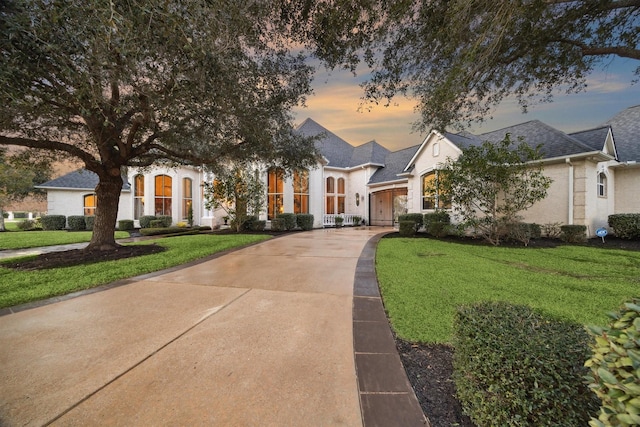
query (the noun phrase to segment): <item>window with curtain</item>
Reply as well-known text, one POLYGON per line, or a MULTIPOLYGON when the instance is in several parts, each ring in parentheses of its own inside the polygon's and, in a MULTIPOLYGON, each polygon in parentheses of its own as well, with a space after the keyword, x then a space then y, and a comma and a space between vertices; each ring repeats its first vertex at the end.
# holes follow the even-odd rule
POLYGON ((182 183, 183 183, 182 194, 183 198, 182 199, 182 216, 184 220, 188 218, 189 211, 192 206, 193 202, 192 187, 192 179, 188 178, 183 178, 182 183))
POLYGON ((138 220, 142 216, 144 215, 144 176, 139 174, 134 177, 134 219, 138 220))
POLYGON ((437 170, 422 175, 422 210, 447 209, 451 208, 451 204, 443 200, 434 188, 437 184, 438 174, 437 170))
POLYGON ((165 175, 159 175, 155 177, 155 215, 165 215, 172 216, 172 177, 165 175))
POLYGON ((332 177, 326 177, 326 186, 325 195, 326 203, 325 214, 336 214, 335 207, 335 179, 332 177))
POLYGON ((293 177, 294 208, 294 214, 305 214, 309 213, 309 179, 307 170, 300 171, 295 171, 293 177))
POLYGON ((281 168, 270 168, 268 171, 267 195, 268 203, 268 219, 270 220, 276 217, 280 213, 284 212, 283 204, 284 194, 284 170, 281 168))
POLYGON ((88 194, 83 197, 83 211, 85 216, 93 216, 95 215, 96 205, 97 199, 95 194, 88 194))

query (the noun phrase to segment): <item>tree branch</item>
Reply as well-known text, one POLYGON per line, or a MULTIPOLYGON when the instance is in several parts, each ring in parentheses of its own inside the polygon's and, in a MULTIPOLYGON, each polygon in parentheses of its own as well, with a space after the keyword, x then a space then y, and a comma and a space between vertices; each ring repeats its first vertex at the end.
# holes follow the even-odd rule
POLYGON ((11 137, 0 135, 0 145, 12 145, 51 151, 65 152, 79 159, 84 162, 88 169, 92 170, 97 169, 99 162, 89 153, 73 145, 57 141, 45 140, 37 140, 25 138, 11 137))

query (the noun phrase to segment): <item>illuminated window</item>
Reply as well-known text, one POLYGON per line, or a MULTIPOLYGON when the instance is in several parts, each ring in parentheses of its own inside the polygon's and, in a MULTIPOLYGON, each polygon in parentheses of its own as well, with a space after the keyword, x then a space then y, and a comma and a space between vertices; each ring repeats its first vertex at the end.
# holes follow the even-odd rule
POLYGON ((193 201, 192 190, 192 179, 188 178, 183 178, 182 183, 183 183, 182 196, 183 196, 182 203, 182 214, 184 220, 188 218, 189 211, 192 206, 193 201))
POLYGON ((422 176, 422 210, 447 209, 451 208, 451 204, 447 202, 436 191, 438 175, 437 171, 432 171, 422 176))
POLYGON ((284 171, 280 168, 270 168, 268 172, 268 194, 267 192, 268 200, 268 219, 270 220, 274 218, 279 214, 284 212, 283 204, 284 192, 284 171))
POLYGON ((305 214, 309 213, 309 190, 308 171, 305 170, 301 171, 295 171, 293 177, 294 206, 294 214, 305 214))
POLYGON ((597 177, 597 188, 598 196, 601 197, 606 197, 607 195, 607 178, 605 173, 604 172, 600 172, 597 177))
POLYGON ((155 215, 165 215, 172 216, 172 178, 166 175, 159 175, 155 177, 155 215))
POLYGON ((338 184, 337 205, 337 213, 340 214, 344 214, 345 212, 345 182, 344 178, 340 178, 337 180, 338 184))
POLYGON ((85 216, 94 216, 95 214, 97 199, 95 194, 88 194, 83 197, 84 213, 85 216))
POLYGON ((326 196, 325 194, 326 203, 325 214, 336 214, 335 207, 335 179, 332 177, 327 177, 326 180, 326 196))
POLYGON ((144 215, 144 175, 136 175, 134 178, 134 219, 138 219, 144 215))

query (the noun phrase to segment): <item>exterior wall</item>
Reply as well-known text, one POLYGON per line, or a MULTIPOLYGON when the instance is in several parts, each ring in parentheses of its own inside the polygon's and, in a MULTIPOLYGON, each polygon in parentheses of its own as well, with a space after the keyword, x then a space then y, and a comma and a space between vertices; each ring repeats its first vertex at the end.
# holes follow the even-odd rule
POLYGON ((370 178, 377 169, 373 167, 366 167, 364 168, 355 170, 350 173, 347 182, 348 189, 346 207, 347 213, 358 216, 365 219, 366 223, 369 224, 369 203, 368 190, 366 185, 370 178), (358 196, 358 200, 356 200, 356 195, 358 196))
POLYGON ((614 206, 613 213, 640 213, 640 167, 619 167, 615 169, 615 189, 610 187, 612 193, 614 193, 614 206))
POLYGON ((546 198, 540 201, 521 214, 525 222, 541 224, 555 223, 570 224, 569 211, 569 194, 573 191, 569 189, 570 183, 569 175, 572 171, 569 165, 562 163, 563 164, 546 165, 544 168, 544 175, 554 180, 548 190, 546 198))
MULTIPOLYGON (((93 193, 91 190, 47 190, 47 196, 48 214, 53 215, 61 215, 68 216, 84 214, 84 196, 93 193)), ((127 201, 131 193, 128 191, 122 191, 119 203, 117 220, 132 218, 132 212, 127 201)))
POLYGON ((588 182, 589 187, 587 192, 589 201, 586 221, 588 236, 594 236, 597 229, 603 227, 608 227, 608 216, 614 213, 615 207, 615 193, 614 189, 616 185, 615 178, 615 171, 607 167, 606 161, 596 165, 591 163, 588 171, 590 175, 588 182), (597 179, 600 172, 604 172, 607 178, 606 183, 605 196, 598 196, 598 190, 597 179))

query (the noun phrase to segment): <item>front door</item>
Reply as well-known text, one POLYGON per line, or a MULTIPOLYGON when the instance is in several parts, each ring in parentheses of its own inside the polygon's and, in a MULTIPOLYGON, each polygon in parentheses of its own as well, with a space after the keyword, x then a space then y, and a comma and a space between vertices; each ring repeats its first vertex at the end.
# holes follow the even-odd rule
POLYGON ((398 216, 407 212, 406 204, 407 204, 407 188, 398 188, 371 193, 370 206, 370 224, 376 226, 393 226, 396 221, 398 216))

